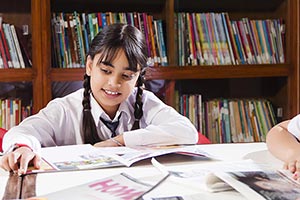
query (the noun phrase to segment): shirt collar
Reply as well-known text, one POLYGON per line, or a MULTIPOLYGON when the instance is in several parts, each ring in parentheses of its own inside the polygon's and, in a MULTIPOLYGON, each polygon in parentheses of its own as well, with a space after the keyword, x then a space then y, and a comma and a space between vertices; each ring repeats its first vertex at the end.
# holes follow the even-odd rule
MULTIPOLYGON (((119 115, 123 112, 122 117, 127 117, 123 119, 127 119, 129 123, 131 116, 131 112, 132 114, 134 113, 134 109, 129 100, 130 99, 127 99, 121 103, 117 112, 113 120, 112 120, 113 122, 118 120, 119 115)), ((91 104, 91 112, 93 117, 96 123, 100 118, 100 117, 104 118, 106 120, 110 120, 109 116, 107 115, 101 107, 93 96, 94 95, 90 94, 91 104)))

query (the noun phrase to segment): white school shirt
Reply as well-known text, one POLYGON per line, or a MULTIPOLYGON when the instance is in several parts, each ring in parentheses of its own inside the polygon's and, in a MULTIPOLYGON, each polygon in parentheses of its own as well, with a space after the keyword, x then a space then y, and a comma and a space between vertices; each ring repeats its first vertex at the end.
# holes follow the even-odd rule
MULTIPOLYGON (((29 117, 22 121, 19 125, 12 128, 6 133, 3 139, 3 149, 5 150, 14 144, 25 144, 31 147, 34 151, 38 153, 41 147, 79 144, 83 143, 81 135, 82 117, 82 112, 83 108, 82 103, 84 89, 80 89, 64 97, 55 99, 49 102, 47 106, 39 111, 38 113, 29 117)), ((143 105, 143 116, 140 121, 140 129, 131 131, 134 121, 134 104, 137 90, 135 88, 132 94, 123 102, 120 105, 115 118, 113 121, 116 121, 120 113, 121 115, 119 125, 115 132, 118 134, 123 134, 124 140, 126 146, 146 145, 160 145, 183 144, 195 144, 198 139, 197 131, 190 121, 185 117, 181 115, 173 108, 165 104, 151 92, 144 90, 142 99, 143 105)), ((99 120, 100 116, 105 119, 109 119, 108 115, 105 113, 91 94, 91 111, 97 127, 99 137, 104 140, 109 139, 113 133, 99 120)))
POLYGON ((300 139, 300 114, 298 114, 298 115, 292 118, 288 124, 288 127, 287 128, 289 132, 293 134, 296 138, 300 139))

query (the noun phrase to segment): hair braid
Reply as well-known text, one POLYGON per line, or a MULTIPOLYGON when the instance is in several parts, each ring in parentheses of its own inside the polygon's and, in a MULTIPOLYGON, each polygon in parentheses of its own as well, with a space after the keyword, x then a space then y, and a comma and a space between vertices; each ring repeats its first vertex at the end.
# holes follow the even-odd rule
POLYGON ((135 130, 140 128, 139 124, 139 120, 142 118, 143 114, 143 104, 142 100, 143 90, 143 77, 144 76, 140 75, 137 81, 137 88, 136 100, 134 108, 135 109, 134 112, 135 121, 133 125, 132 130, 135 130))
POLYGON ((100 141, 101 141, 97 133, 95 122, 91 113, 90 96, 91 91, 90 84, 90 75, 89 77, 86 73, 84 76, 83 88, 84 86, 84 97, 82 101, 83 109, 83 118, 82 127, 83 133, 82 135, 84 143, 94 144, 100 141))

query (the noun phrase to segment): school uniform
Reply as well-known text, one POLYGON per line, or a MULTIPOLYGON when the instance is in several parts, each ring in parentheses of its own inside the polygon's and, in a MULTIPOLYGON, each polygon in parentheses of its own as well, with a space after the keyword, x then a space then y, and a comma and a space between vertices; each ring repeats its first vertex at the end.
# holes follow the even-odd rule
POLYGON ((300 137, 300 114, 298 114, 298 115, 292 118, 288 124, 288 128, 287 126, 289 132, 293 134, 299 141, 300 137))
MULTIPOLYGON (((114 119, 111 120, 109 117, 98 104, 91 93, 91 112, 96 124, 99 137, 104 141, 112 137, 112 131, 100 119, 115 121, 120 120, 115 134, 123 134, 124 140, 126 146, 146 145, 192 144, 195 144, 198 139, 197 131, 190 121, 185 117, 181 115, 173 108, 165 104, 150 91, 144 90, 142 99, 143 103, 143 116, 140 120, 140 129, 131 131, 134 121, 134 106, 137 90, 135 88, 132 94, 125 101, 121 103, 114 119)), ((20 123, 20 125, 12 128, 5 134, 3 141, 3 147, 4 151, 14 144, 18 143, 25 144, 31 147, 35 152, 39 152, 41 147, 79 144, 83 143, 81 135, 83 107, 82 105, 83 93, 84 89, 80 89, 64 97, 55 99, 49 102, 47 106, 39 111, 38 113, 27 118, 20 123)))

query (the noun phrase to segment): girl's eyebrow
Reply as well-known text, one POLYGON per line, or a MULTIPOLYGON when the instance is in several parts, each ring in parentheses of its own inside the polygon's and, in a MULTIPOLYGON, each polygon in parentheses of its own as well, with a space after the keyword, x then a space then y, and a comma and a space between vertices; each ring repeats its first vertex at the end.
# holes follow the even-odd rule
POLYGON ((110 66, 114 68, 116 67, 110 63, 105 61, 101 61, 100 63, 103 63, 105 65, 110 66))
MULTIPOLYGON (((101 61, 101 63, 103 63, 105 65, 115 68, 115 66, 114 65, 110 63, 105 61, 101 61)), ((124 70, 129 70, 135 72, 137 72, 137 70, 133 69, 128 66, 129 67, 125 67, 124 70)))

